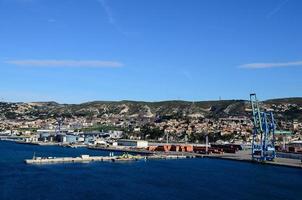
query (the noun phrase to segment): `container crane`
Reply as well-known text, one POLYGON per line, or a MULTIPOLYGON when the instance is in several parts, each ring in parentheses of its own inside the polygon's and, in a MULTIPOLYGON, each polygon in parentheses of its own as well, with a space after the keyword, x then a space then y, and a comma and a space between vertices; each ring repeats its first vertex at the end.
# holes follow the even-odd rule
POLYGON ((60 135, 61 133, 61 128, 63 123, 63 119, 60 117, 58 118, 57 119, 55 131, 56 135, 60 135))
POLYGON ((274 117, 272 112, 261 111, 260 108, 258 100, 256 96, 256 94, 250 94, 250 101, 252 109, 253 119, 253 130, 252 153, 252 158, 253 160, 262 162, 263 161, 272 161, 274 160, 276 156, 275 147, 275 131, 276 127, 274 117))

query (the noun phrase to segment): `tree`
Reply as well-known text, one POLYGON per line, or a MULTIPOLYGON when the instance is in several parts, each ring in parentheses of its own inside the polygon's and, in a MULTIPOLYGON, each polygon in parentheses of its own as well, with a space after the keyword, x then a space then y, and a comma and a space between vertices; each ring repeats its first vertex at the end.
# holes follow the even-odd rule
POLYGON ((157 139, 161 137, 163 137, 164 133, 164 131, 159 129, 160 128, 150 128, 150 126, 146 124, 147 125, 144 125, 141 129, 141 135, 143 139, 146 139, 148 137, 150 139, 157 139))

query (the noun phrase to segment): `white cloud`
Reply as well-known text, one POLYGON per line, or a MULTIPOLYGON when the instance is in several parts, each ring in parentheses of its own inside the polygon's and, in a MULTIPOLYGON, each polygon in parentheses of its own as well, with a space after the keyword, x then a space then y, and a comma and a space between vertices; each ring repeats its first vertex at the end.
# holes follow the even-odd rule
POLYGON ((105 0, 98 0, 101 4, 103 8, 104 9, 109 22, 111 24, 115 25, 115 20, 114 18, 110 7, 105 0))
POLYGON ((81 67, 100 68, 111 68, 122 67, 123 63, 115 61, 92 60, 8 60, 3 62, 5 62, 5 63, 19 66, 23 66, 42 67, 81 67))
POLYGON ((302 66, 302 61, 294 61, 292 62, 275 63, 252 63, 240 65, 239 68, 254 69, 272 68, 283 67, 287 67, 302 66))
POLYGON ((267 18, 269 19, 270 18, 274 15, 278 13, 283 7, 284 6, 288 3, 289 0, 285 0, 283 1, 276 6, 272 11, 267 14, 267 18))
POLYGON ((124 35, 128 35, 130 33, 125 31, 124 31, 117 22, 113 14, 111 7, 108 5, 107 0, 97 0, 99 3, 100 1, 100 3, 102 7, 105 12, 109 25, 110 24, 119 32, 124 35))

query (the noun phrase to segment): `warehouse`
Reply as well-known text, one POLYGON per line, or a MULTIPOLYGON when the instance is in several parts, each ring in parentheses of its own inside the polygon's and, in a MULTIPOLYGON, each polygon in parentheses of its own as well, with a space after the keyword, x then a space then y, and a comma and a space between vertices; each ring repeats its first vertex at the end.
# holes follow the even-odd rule
POLYGON ((148 147, 148 141, 140 140, 130 140, 123 139, 116 141, 118 142, 118 146, 124 146, 133 147, 140 148, 144 148, 148 147))

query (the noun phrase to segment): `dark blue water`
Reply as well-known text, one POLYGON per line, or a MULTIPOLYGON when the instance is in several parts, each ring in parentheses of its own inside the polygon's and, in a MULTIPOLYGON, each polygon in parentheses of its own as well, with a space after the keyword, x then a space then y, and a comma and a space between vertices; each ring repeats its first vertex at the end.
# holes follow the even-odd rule
POLYGON ((46 147, 16 144, 11 142, 0 141, 0 199, 91 199, 117 199, 132 200, 157 199, 170 200, 229 199, 256 199, 277 200, 302 199, 302 170, 298 169, 253 164, 231 161, 208 159, 162 160, 143 161, 119 163, 101 162, 82 164, 27 165, 22 161, 27 158, 31 158, 34 152, 39 156, 78 156, 82 154, 99 155, 108 155, 108 152, 89 150, 84 148, 76 149, 57 147, 46 147))

